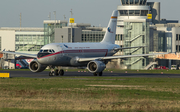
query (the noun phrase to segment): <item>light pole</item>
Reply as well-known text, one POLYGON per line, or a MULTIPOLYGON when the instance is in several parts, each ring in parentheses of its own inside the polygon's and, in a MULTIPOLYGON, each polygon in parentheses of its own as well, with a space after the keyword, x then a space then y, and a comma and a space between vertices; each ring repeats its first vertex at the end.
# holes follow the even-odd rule
POLYGON ((54 11, 55 21, 55 29, 56 27, 56 11, 54 11))
MULTIPOLYGON (((71 44, 73 42, 72 39, 73 38, 72 35, 73 31, 72 30, 72 21, 71 24, 71 44)), ((71 19, 73 14, 72 9, 71 8, 71 12, 70 10, 71 14, 71 19)))
POLYGON ((48 16, 49 20, 51 20, 51 13, 50 11, 48 16))
MULTIPOLYGON (((56 11, 54 11, 55 20, 54 29, 54 34, 55 34, 56 22, 56 11)), ((51 39, 51 43, 54 42, 54 36, 56 35, 52 35, 51 39)))

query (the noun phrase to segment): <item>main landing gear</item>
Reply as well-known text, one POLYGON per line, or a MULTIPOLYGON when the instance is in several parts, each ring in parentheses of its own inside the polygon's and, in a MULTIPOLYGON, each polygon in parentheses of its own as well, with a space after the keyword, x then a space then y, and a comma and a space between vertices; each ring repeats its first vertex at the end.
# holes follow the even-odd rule
POLYGON ((49 71, 49 76, 60 76, 58 75, 63 76, 64 74, 64 70, 59 68, 58 66, 58 69, 54 70, 55 67, 50 67, 51 69, 50 73, 49 71))

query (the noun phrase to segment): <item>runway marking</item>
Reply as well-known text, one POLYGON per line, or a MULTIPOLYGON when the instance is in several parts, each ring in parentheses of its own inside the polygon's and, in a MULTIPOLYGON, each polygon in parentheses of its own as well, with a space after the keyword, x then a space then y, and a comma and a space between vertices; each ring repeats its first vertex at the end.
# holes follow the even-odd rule
POLYGON ((3 78, 9 78, 10 76, 10 74, 8 73, 0 73, 0 77, 3 78))

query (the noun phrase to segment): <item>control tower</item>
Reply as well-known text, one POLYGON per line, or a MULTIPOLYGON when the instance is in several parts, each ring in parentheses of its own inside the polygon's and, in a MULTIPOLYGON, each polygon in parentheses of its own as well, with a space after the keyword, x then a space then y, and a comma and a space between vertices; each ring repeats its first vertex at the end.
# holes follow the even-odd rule
POLYGON ((120 6, 118 6, 117 10, 119 11, 119 15, 118 19, 117 26, 124 26, 124 20, 131 19, 147 19, 147 14, 152 14, 153 18, 152 16, 152 22, 154 23, 158 23, 156 22, 160 21, 160 3, 158 2, 147 2, 147 0, 120 0, 122 5, 120 6))

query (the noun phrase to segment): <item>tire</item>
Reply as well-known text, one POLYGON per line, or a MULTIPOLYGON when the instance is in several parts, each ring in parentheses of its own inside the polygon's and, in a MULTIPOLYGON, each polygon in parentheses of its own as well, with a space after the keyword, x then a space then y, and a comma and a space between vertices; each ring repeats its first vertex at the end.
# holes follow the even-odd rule
POLYGON ((97 77, 97 73, 93 73, 95 77, 96 75, 97 77))
POLYGON ((61 69, 59 73, 61 77, 62 76, 64 75, 64 70, 61 69))
POLYGON ((52 74, 53 73, 49 72, 49 76, 52 76, 52 74))
POLYGON ((103 73, 101 72, 100 71, 99 76, 102 76, 103 73))
POLYGON ((55 74, 54 72, 51 73, 53 77, 55 74))
POLYGON ((59 76, 58 69, 55 70, 55 75, 58 76, 59 76))

